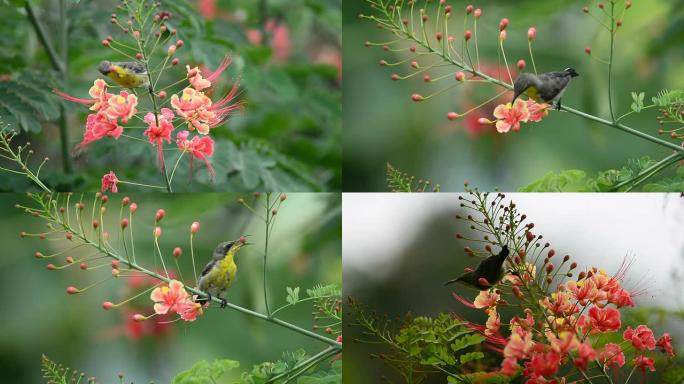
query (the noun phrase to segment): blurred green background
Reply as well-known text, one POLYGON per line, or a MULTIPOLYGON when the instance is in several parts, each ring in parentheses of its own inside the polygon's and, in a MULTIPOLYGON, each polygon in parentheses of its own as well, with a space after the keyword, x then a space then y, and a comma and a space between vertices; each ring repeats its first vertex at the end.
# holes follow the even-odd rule
MULTIPOLYGON (((115 383, 117 372, 124 372, 128 382, 143 383, 169 383, 174 376, 200 360, 231 359, 240 361, 241 367, 220 383, 233 382, 241 371, 251 371, 253 364, 281 359, 283 352, 303 348, 310 356, 324 349, 322 344, 269 323, 229 309, 221 310, 214 305, 193 323, 178 322, 164 325, 151 320, 140 324, 125 320, 133 312, 152 313, 152 304, 148 294, 117 310, 103 311, 102 301, 118 302, 143 289, 131 289, 129 279, 114 280, 79 295, 69 296, 65 291, 67 286, 83 287, 108 275, 109 267, 84 272, 76 265, 61 271, 47 271, 47 261, 33 258, 34 252, 51 253, 69 246, 63 241, 42 241, 37 238, 19 238, 19 231, 38 232, 44 230, 44 223, 14 207, 16 203, 27 204, 27 196, 19 194, 1 194, 0 210, 4 219, 0 223, 3 245, 8 252, 0 259, 0 287, 3 304, 0 310, 3 320, 0 336, 0 368, 4 382, 21 383, 43 383, 40 371, 41 353, 53 360, 95 376, 103 383, 115 383)), ((165 208, 166 216, 161 223, 163 231, 160 243, 168 267, 173 266, 171 251, 176 245, 183 248, 179 266, 186 280, 191 282, 192 270, 189 248, 189 227, 194 220, 202 225, 194 243, 198 269, 206 264, 216 244, 246 234, 254 245, 246 247, 237 256, 238 277, 227 294, 227 299, 237 305, 263 312, 262 261, 265 225, 236 201, 240 196, 252 202, 252 195, 222 194, 177 194, 173 195, 135 194, 129 197, 140 206, 134 220, 137 259, 148 268, 161 267, 153 258, 152 230, 156 209, 165 208)), ((270 243, 268 267, 268 289, 272 308, 285 305, 285 286, 301 286, 302 291, 317 284, 341 284, 341 202, 338 194, 289 194, 279 211, 270 243)), ((310 303, 302 303, 278 313, 280 318, 308 330, 313 326, 310 303)), ((119 244, 117 232, 121 196, 110 197, 107 227, 111 230, 111 244, 119 244)), ((65 255, 49 261, 59 265, 64 263, 65 255)), ((68 254, 76 257, 89 253, 77 250, 68 254)), ((110 263, 106 260, 90 265, 110 263)))
MULTIPOLYGON (((356 194, 347 193, 343 198, 343 260, 344 298, 351 296, 379 316, 387 316, 391 319, 402 319, 408 314, 415 316, 435 316, 440 313, 455 313, 475 323, 484 324, 487 318, 483 311, 467 308, 452 297, 452 291, 472 301, 478 292, 459 284, 444 286, 444 282, 459 276, 465 267, 475 267, 481 259, 468 257, 462 249, 466 246, 482 251, 482 244, 456 239, 454 233, 462 233, 471 238, 481 238, 481 234, 469 230, 470 223, 454 219, 455 215, 466 216, 474 212, 460 208, 457 194, 396 194, 392 193, 356 194)), ((595 266, 612 275, 618 271, 623 260, 633 260, 622 284, 629 291, 635 294, 636 307, 622 310, 622 324, 647 324, 659 336, 664 332, 670 332, 678 356, 671 364, 675 367, 684 367, 684 238, 680 235, 684 222, 684 199, 678 194, 579 194, 509 193, 504 201, 515 201, 520 213, 528 214, 528 221, 535 224, 534 233, 542 235, 556 251, 556 262, 568 253, 580 271, 595 266)), ((361 333, 363 329, 354 325, 355 315, 346 305, 343 383, 381 382, 380 377, 385 375, 391 383, 402 383, 401 378, 378 358, 373 359, 368 355, 388 352, 382 344, 361 343, 354 340, 375 340, 361 333)), ((662 353, 654 353, 660 359, 656 364, 656 373, 646 373, 646 383, 663 383, 661 376, 669 370, 662 353)), ((501 308, 502 326, 508 323, 516 308, 501 308)), ((495 364, 500 364, 500 355, 483 349, 495 364)), ((428 383, 444 383, 447 379, 437 375, 428 383)), ((506 298, 511 304, 519 301, 514 298, 506 298)), ((640 372, 635 372, 635 378, 641 379, 640 372)))
MULTIPOLYGON (((379 67, 378 60, 397 61, 410 57, 401 52, 384 52, 381 47, 365 48, 364 41, 381 42, 394 41, 395 37, 369 21, 358 18, 359 14, 373 14, 366 1, 347 2, 343 8, 344 34, 344 190, 349 191, 387 191, 385 176, 387 162, 410 175, 441 184, 443 191, 463 190, 462 180, 468 179, 484 190, 516 190, 554 170, 581 169, 592 175, 601 170, 621 168, 628 160, 647 155, 659 159, 669 154, 668 150, 606 126, 598 125, 572 114, 552 112, 542 123, 524 125, 519 133, 497 134, 476 124, 477 114, 451 122, 445 117, 449 111, 463 112, 496 94, 501 89, 479 84, 473 87, 461 87, 425 102, 415 103, 409 98, 414 92, 426 95, 453 83, 452 78, 430 85, 423 83, 421 75, 405 81, 390 81, 392 73, 407 74, 413 72, 407 64, 397 67, 379 67)), ((595 20, 581 11, 587 4, 593 14, 601 14, 596 1, 567 0, 467 1, 449 1, 455 10, 449 32, 460 37, 465 6, 470 3, 484 11, 478 25, 480 61, 497 68, 498 24, 502 17, 509 17, 508 39, 505 43, 508 62, 512 68, 520 58, 527 60, 527 71, 532 71, 527 44, 527 31, 530 26, 537 27, 537 39, 533 45, 538 72, 545 72, 574 67, 581 76, 574 79, 563 98, 563 104, 603 117, 608 116, 606 66, 588 57, 583 49, 591 45, 595 57, 608 58, 608 33, 599 27, 595 20)), ((683 87, 684 0, 641 0, 633 2, 617 35, 614 71, 614 102, 618 116, 630 110, 631 91, 645 91, 647 101, 661 89, 675 89, 683 87)), ((624 121, 628 125, 650 134, 656 134, 658 128, 653 111, 645 111, 624 121)), ((482 110, 490 119, 494 104, 482 110)), ((447 69, 443 72, 431 71, 432 77, 455 70, 447 69)), ((501 102, 511 101, 512 94, 506 94, 501 102)))
MULTIPOLYGON (((221 76, 213 92, 214 101, 229 91, 236 80, 241 77, 241 99, 247 102, 246 108, 210 132, 217 145, 212 160, 217 179, 211 184, 201 161, 195 161, 195 173, 190 175, 187 155, 183 160, 174 181, 174 191, 335 191, 341 189, 341 0, 170 0, 161 2, 161 10, 171 11, 172 16, 167 25, 178 30, 177 37, 186 44, 175 52, 181 63, 165 73, 158 85, 166 86, 186 77, 186 65, 216 69, 227 53, 234 61, 221 76)), ((0 0, 2 42, 0 46, 0 119, 23 132, 14 145, 33 142, 36 159, 51 158, 41 174, 52 190, 99 190, 101 176, 113 169, 122 179, 157 185, 162 185, 154 147, 147 142, 106 138, 93 144, 77 157, 70 152, 82 139, 88 110, 83 106, 61 100, 50 91, 55 87, 79 97, 85 97, 94 80, 103 76, 96 70, 100 60, 127 61, 124 56, 102 46, 101 41, 109 35, 130 44, 121 30, 110 23, 110 16, 120 2, 111 0, 85 1, 66 0, 67 55, 68 71, 65 77, 53 70, 45 50, 28 20, 23 0, 0 0), (60 150, 59 117, 62 104, 67 108, 68 155, 74 170, 70 173, 64 173, 64 159, 60 150)), ((60 34, 64 22, 60 17, 60 0, 33 0, 35 11, 56 51, 61 53, 60 34)), ((0 191, 24 191, 34 187, 20 176, 8 175, 0 180, 0 191)), ((167 44, 152 59, 152 67, 165 57, 167 44)), ((149 98, 141 97, 138 109, 148 109, 149 98)), ((131 129, 128 134, 144 139, 142 132, 131 129)), ((175 156, 176 146, 173 142, 166 145, 175 156)), ((127 191, 139 190, 129 185, 127 191)))

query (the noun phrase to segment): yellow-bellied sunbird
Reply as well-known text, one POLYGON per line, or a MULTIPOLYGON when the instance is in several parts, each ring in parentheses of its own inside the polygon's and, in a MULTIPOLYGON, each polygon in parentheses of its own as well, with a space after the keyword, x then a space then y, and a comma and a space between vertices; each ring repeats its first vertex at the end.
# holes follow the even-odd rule
POLYGON ((486 290, 497 284, 503 277, 504 273, 503 264, 509 254, 509 250, 507 245, 503 245, 501 251, 496 255, 489 256, 481 262, 474 271, 468 272, 456 278, 446 282, 445 285, 446 285, 456 282, 460 282, 466 285, 474 287, 480 290, 486 290), (484 278, 486 281, 480 280, 484 278))
POLYGON ((130 88, 134 88, 148 86, 149 84, 147 73, 144 64, 137 62, 116 62, 102 61, 98 67, 98 69, 103 75, 107 76, 123 87, 130 88))
POLYGON ((212 259, 201 272, 198 281, 197 289, 207 293, 209 295, 205 298, 199 298, 195 301, 202 305, 211 300, 212 295, 222 299, 221 308, 225 307, 227 303, 221 296, 232 284, 235 278, 237 271, 237 266, 235 262, 235 257, 238 251, 246 244, 240 240, 234 240, 227 242, 223 242, 218 245, 213 252, 212 259))
POLYGON ((537 75, 529 73, 524 73, 519 75, 514 84, 514 94, 513 103, 521 94, 526 93, 529 97, 537 102, 554 103, 559 111, 561 107, 561 98, 571 79, 580 75, 572 68, 568 68, 562 71, 550 72, 537 75))

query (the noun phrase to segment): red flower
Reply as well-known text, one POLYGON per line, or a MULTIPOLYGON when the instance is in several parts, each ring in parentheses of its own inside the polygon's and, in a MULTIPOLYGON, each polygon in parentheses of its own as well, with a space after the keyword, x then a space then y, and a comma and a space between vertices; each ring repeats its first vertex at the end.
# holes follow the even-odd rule
POLYGON ((535 353, 530 360, 531 361, 525 363, 524 376, 533 378, 544 377, 555 375, 554 374, 559 370, 561 357, 558 353, 551 351, 544 353, 535 353))
POLYGON ((202 305, 193 301, 193 300, 189 298, 179 303, 176 307, 176 311, 184 321, 195 321, 197 317, 203 314, 202 305))
POLYGON ((632 295, 628 291, 621 287, 614 287, 608 294, 608 302, 615 304, 618 307, 630 306, 634 307, 634 303, 632 299, 632 295))
POLYGON ((187 301, 189 295, 185 290, 183 284, 177 280, 173 280, 166 286, 158 287, 153 290, 150 296, 151 300, 155 302, 154 307, 155 314, 165 314, 172 311, 178 312, 178 306, 186 301, 187 301))
POLYGON ((600 360, 607 366, 616 365, 621 368, 625 363, 625 356, 621 349, 619 345, 614 343, 609 343, 605 345, 603 350, 600 355, 600 360))
POLYGON ((673 347, 671 343, 672 340, 670 335, 668 333, 664 333, 656 342, 656 346, 658 346, 662 352, 667 354, 670 357, 674 357, 673 347))
POLYGON ((645 350, 643 349, 653 350, 655 347, 655 341, 653 333, 647 326, 643 325, 639 325, 636 329, 632 330, 632 328, 628 327, 623 334, 624 339, 631 342, 634 347, 638 350, 645 350))
POLYGON ((108 172, 110 173, 104 175, 102 178, 102 186, 101 188, 102 192, 109 190, 114 193, 118 192, 117 184, 119 181, 116 175, 113 171, 108 172))
POLYGON ((621 328, 620 312, 613 308, 605 308, 601 309, 596 306, 589 308, 588 325, 591 329, 592 333, 599 332, 615 331, 621 328))
POLYGON ((208 158, 212 156, 214 151, 214 140, 207 136, 195 136, 190 140, 188 141, 189 131, 183 130, 176 135, 176 141, 179 148, 183 151, 187 151, 194 157, 204 161, 207 168, 213 177, 214 171, 208 159, 208 158))
POLYGON ((576 366, 582 370, 586 369, 589 361, 593 361, 597 358, 597 354, 595 350, 590 345, 586 343, 579 344, 579 347, 577 352, 579 356, 575 358, 574 363, 576 366))
POLYGON ((123 132, 123 128, 118 125, 116 120, 109 120, 104 113, 101 111, 96 114, 92 114, 88 115, 83 140, 78 144, 76 148, 79 149, 83 148, 89 144, 106 136, 112 137, 118 139, 123 132))
POLYGON ((531 99, 526 100, 528 110, 530 114, 529 121, 534 122, 539 122, 548 115, 548 110, 551 105, 544 103, 537 103, 531 99))
POLYGON ((647 368, 652 372, 656 371, 655 370, 654 363, 654 359, 650 358, 647 357, 643 355, 640 355, 633 359, 633 361, 636 367, 640 368, 643 372, 645 372, 647 368))
POLYGON ((148 124, 148 129, 144 130, 144 135, 147 136, 149 142, 157 146, 158 157, 160 165, 163 163, 163 139, 170 143, 171 139, 171 132, 175 129, 172 123, 174 116, 173 112, 167 108, 161 108, 161 114, 156 116, 151 112, 147 113, 143 120, 148 124), (157 119, 159 124, 157 126, 157 119))
POLYGON ((519 366, 516 359, 511 357, 510 357, 503 359, 502 366, 500 372, 505 375, 511 377, 515 375, 517 373, 519 366))

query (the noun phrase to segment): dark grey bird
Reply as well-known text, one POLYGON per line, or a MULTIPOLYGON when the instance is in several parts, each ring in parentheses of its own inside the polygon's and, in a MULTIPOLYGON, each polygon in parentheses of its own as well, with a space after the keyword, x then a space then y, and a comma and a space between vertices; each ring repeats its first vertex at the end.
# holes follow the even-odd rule
POLYGON ((486 290, 497 284, 503 277, 504 273, 503 264, 509 254, 509 250, 506 244, 502 248, 498 254, 490 256, 480 262, 480 263, 474 271, 465 273, 457 278, 448 281, 444 284, 446 285, 457 282, 460 282, 476 288, 480 290, 486 290), (482 278, 483 278, 490 284, 483 284, 482 278))
POLYGON ((572 68, 568 68, 562 71, 544 73, 537 75, 529 73, 520 74, 514 83, 514 94, 513 103, 521 94, 525 93, 534 101, 554 104, 559 111, 561 108, 561 98, 572 78, 580 75, 572 68))

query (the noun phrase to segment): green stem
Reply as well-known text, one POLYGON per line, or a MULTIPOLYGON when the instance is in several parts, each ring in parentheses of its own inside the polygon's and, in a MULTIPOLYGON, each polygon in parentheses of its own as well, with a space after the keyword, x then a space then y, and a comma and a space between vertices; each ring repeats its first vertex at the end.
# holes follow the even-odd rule
POLYGON ((628 180, 623 181, 613 186, 613 192, 624 186, 634 182, 650 172, 666 163, 669 165, 673 162, 678 161, 682 156, 682 154, 674 153, 649 167, 643 170, 636 176, 628 180))
POLYGON ((329 347, 306 360, 296 365, 291 369, 285 372, 279 374, 269 379, 265 384, 273 383, 279 379, 289 376, 287 381, 289 381, 297 377, 307 370, 311 366, 318 364, 318 362, 326 358, 329 354, 334 353, 339 353, 334 347, 329 347), (296 372, 293 376, 293 372, 296 372))
POLYGON ((610 49, 608 65, 608 90, 609 108, 612 122, 615 124, 616 121, 613 110, 612 93, 612 73, 613 57, 614 45, 615 31, 614 8, 615 4, 611 1, 611 19, 610 42, 610 49))
POLYGON ((39 40, 45 49, 47 53, 53 68, 60 73, 65 73, 65 66, 61 59, 60 59, 51 43, 47 38, 47 34, 42 24, 37 18, 35 10, 31 0, 25 0, 25 7, 29 21, 32 25, 38 36, 39 40))
MULTIPOLYGON (((618 122, 624 118, 634 113, 636 113, 638 112, 633 110, 629 112, 628 112, 621 116, 616 119, 616 122, 618 122)), ((651 104, 653 105, 643 106, 639 112, 642 110, 648 109, 658 106, 654 104, 651 104)))
MULTIPOLYGON (((69 64, 68 51, 69 47, 68 34, 68 25, 66 15, 66 0, 60 0, 60 29, 59 33, 61 42, 60 47, 61 51, 62 69, 61 76, 65 87, 68 82, 68 68, 69 64)), ((66 174, 72 174, 72 168, 71 157, 69 153, 69 141, 67 115, 66 108, 62 102, 60 105, 60 119, 59 123, 60 141, 60 146, 63 169, 66 174)))
POLYGON ((170 177, 170 181, 171 183, 174 177, 175 173, 175 172, 179 164, 181 159, 186 152, 184 149, 180 154, 172 170, 170 177))
POLYGON ((265 236, 264 252, 263 261, 263 290, 264 300, 266 311, 269 317, 273 316, 272 315, 269 306, 268 302, 267 285, 267 260, 270 228, 272 217, 270 210, 270 200, 271 194, 267 192, 266 197, 266 210, 265 229, 266 227, 265 236))

